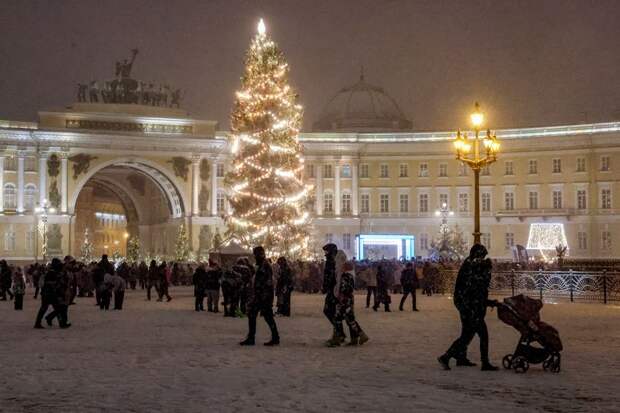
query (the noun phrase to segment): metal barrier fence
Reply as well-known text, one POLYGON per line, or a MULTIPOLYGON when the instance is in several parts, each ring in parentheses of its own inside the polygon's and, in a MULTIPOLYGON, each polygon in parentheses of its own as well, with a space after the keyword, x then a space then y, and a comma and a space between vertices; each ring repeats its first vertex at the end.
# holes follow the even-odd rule
MULTIPOLYGON (((620 272, 564 271, 524 271, 513 270, 509 271, 493 271, 490 288, 492 292, 508 295, 524 294, 542 299, 547 298, 568 299, 572 302, 577 301, 585 301, 600 302, 606 304, 612 302, 620 302, 620 272)), ((440 271, 440 278, 437 284, 438 293, 453 292, 457 271, 452 270, 440 271)))

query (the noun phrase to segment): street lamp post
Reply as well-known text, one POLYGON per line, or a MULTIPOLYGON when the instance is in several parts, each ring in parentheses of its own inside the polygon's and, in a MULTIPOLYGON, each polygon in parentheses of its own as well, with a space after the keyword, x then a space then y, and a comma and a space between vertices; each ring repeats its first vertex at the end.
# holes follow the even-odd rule
POLYGON ((41 226, 42 244, 42 258, 44 263, 46 261, 47 251, 47 228, 48 218, 49 214, 54 214, 56 211, 56 209, 50 205, 47 199, 44 199, 42 204, 38 204, 35 209, 35 213, 40 217, 41 226))
POLYGON ((474 172, 474 195, 475 199, 474 230, 474 244, 481 244, 480 221, 480 206, 479 179, 481 169, 497 160, 497 154, 500 146, 495 134, 492 134, 488 128, 485 135, 480 136, 480 131, 484 121, 484 116, 480 109, 479 103, 475 102, 475 110, 470 116, 475 135, 472 143, 466 133, 462 134, 459 129, 454 144, 456 151, 456 159, 468 165, 474 172))

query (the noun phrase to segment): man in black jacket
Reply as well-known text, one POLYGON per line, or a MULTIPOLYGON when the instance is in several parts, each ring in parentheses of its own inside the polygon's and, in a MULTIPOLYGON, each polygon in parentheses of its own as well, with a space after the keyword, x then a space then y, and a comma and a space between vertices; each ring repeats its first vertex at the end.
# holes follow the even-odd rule
POLYGON ((256 265, 256 271, 252 282, 251 295, 248 305, 248 314, 249 330, 247 338, 239 344, 243 346, 255 345, 256 326, 257 316, 260 313, 271 330, 271 340, 264 345, 267 346, 276 346, 280 344, 280 339, 273 313, 273 305, 274 293, 272 268, 266 259, 264 248, 262 246, 258 246, 253 249, 256 265))
POLYGON ((218 264, 214 261, 210 259, 209 262, 209 266, 207 270, 206 283, 207 307, 208 312, 219 313, 219 304, 220 282, 223 274, 221 269, 218 264))
POLYGON ((195 302, 195 311, 204 311, 204 299, 206 292, 206 272, 203 264, 200 264, 196 269, 193 275, 193 279, 195 302))
POLYGON ((334 288, 337 283, 336 265, 335 258, 338 250, 336 245, 332 243, 327 243, 323 248, 325 255, 325 261, 322 291, 325 295, 325 300, 323 312, 332 325, 333 329, 333 333, 331 338, 327 340, 326 345, 330 347, 337 346, 344 342, 346 338, 343 327, 342 321, 337 318, 337 308, 338 300, 334 293, 334 288))
POLYGON ((291 305, 291 295, 293 288, 293 276, 292 271, 285 257, 279 257, 277 261, 278 267, 278 279, 276 285, 277 307, 277 314, 281 316, 290 317, 291 305))
POLYGON ((405 302, 408 295, 411 294, 413 311, 418 311, 417 306, 416 294, 416 290, 419 286, 419 281, 416 272, 416 268, 412 262, 408 262, 404 270, 402 271, 400 280, 403 291, 403 295, 400 302, 399 310, 403 312, 403 307, 405 302))
POLYGON ((452 345, 444 355, 440 356, 438 360, 444 369, 449 370, 449 362, 451 358, 455 358, 458 366, 475 366, 475 364, 469 361, 466 356, 468 346, 475 334, 479 335, 482 371, 494 371, 498 368, 489 363, 488 332, 485 320, 487 306, 495 306, 497 302, 488 300, 488 291, 491 278, 492 262, 486 257, 487 251, 482 244, 475 244, 471 249, 469 257, 465 259, 458 273, 454 293, 454 304, 459 312, 462 325, 461 335, 452 345))

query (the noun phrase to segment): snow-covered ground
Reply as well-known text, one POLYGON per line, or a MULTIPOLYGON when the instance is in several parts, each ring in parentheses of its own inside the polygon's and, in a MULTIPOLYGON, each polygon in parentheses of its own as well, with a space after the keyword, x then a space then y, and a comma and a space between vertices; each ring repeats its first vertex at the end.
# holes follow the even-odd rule
MULTIPOLYGON (((175 288, 171 303, 145 302, 142 291, 130 292, 123 312, 99 312, 92 299, 81 299, 70 309, 71 329, 32 329, 37 303, 29 296, 24 312, 14 312, 10 302, 0 302, 0 412, 99 412, 103 411, 152 412, 289 412, 293 411, 324 412, 354 411, 359 412, 492 412, 620 412, 620 307, 597 304, 546 304, 542 313, 544 320, 559 328, 564 344, 561 374, 545 373, 538 364, 522 375, 503 370, 486 374, 475 368, 453 368, 452 372, 440 370, 436 358, 458 334, 459 322, 448 297, 419 298, 420 312, 374 312, 363 308, 361 296, 357 301, 357 318, 372 340, 360 348, 325 348, 322 343, 332 331, 322 314, 322 297, 314 295, 294 295, 292 319, 277 319, 282 337, 282 346, 275 348, 237 346, 246 333, 247 319, 227 319, 220 314, 194 313, 191 288, 175 288)), ((502 356, 513 349, 518 337, 516 331, 498 321, 495 312, 488 315, 493 362, 500 364, 502 356)), ((268 339, 266 325, 259 319, 259 344, 268 339)), ((470 350, 470 358, 479 360, 477 339, 470 350)))

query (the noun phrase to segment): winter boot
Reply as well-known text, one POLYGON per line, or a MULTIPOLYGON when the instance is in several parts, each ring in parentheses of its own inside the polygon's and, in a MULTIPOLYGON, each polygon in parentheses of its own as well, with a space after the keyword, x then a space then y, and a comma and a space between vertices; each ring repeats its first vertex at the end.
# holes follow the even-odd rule
POLYGON ((358 343, 359 345, 363 345, 365 343, 369 340, 369 337, 364 333, 366 332, 361 331, 359 336, 358 339, 358 343))
POLYGON ((444 370, 451 370, 450 366, 449 365, 450 358, 448 355, 444 354, 437 359, 440 364, 444 370))
POLYGON ((255 345, 255 338, 253 337, 247 337, 245 340, 239 343, 242 346, 251 346, 255 345))
POLYGON ((488 361, 483 361, 481 367, 481 371, 497 371, 498 369, 498 367, 493 365, 488 361))
POLYGON ((353 336, 352 335, 350 342, 346 345, 349 346, 357 346, 359 343, 359 337, 353 336))
POLYGON ((457 359, 456 364, 458 366, 467 367, 471 367, 476 366, 476 363, 471 362, 471 361, 466 358, 460 358, 462 359, 457 359))
POLYGON ((264 346, 270 347, 273 346, 277 346, 280 344, 280 340, 279 337, 272 337, 272 339, 268 342, 264 343, 264 346))

